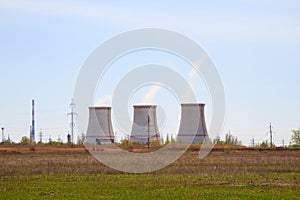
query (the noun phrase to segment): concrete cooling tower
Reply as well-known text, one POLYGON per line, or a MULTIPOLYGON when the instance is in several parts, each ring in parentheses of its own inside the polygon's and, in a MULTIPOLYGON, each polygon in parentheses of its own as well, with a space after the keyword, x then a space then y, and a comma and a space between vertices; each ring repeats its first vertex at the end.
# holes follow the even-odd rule
POLYGON ((198 104, 192 103, 194 104, 181 104, 181 118, 179 131, 177 137, 177 142, 186 143, 198 144, 201 143, 206 143, 210 142, 207 131, 205 120, 204 112, 204 108, 205 104, 198 104))
POLYGON ((148 135, 149 137, 149 142, 156 140, 160 141, 160 135, 158 130, 156 112, 156 106, 152 105, 137 105, 135 106, 134 107, 134 117, 131 134, 130 139, 130 141, 135 142, 146 144, 148 143, 148 135))
POLYGON ((114 143, 114 135, 111 120, 111 107, 89 107, 89 119, 87 132, 86 137, 86 143, 93 144, 103 144, 114 143))

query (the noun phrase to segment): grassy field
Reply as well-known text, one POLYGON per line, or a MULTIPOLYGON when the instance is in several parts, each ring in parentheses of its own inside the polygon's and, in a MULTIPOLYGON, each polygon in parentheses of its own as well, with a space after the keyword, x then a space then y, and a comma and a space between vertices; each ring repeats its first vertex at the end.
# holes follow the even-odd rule
POLYGON ((173 164, 161 170, 148 174, 128 174, 119 172, 104 166, 87 153, 83 148, 66 148, 44 147, 36 148, 34 153, 27 147, 16 146, 12 148, 0 148, 0 199, 128 199, 300 199, 300 150, 240 150, 220 149, 212 151, 205 159, 199 159, 197 149, 191 149, 173 164))

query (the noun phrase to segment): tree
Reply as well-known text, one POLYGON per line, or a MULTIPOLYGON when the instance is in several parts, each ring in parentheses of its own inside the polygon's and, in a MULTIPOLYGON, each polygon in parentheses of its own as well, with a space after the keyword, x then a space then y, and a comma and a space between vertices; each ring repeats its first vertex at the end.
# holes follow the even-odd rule
POLYGON ((268 141, 264 141, 258 146, 261 148, 268 148, 269 146, 268 141))
POLYGON ((234 136, 229 133, 227 133, 225 137, 225 139, 224 143, 228 145, 241 145, 241 141, 238 141, 238 138, 234 136))
POLYGON ((293 134, 291 139, 294 144, 296 145, 300 145, 300 129, 296 130, 292 130, 293 134))
POLYGON ((213 140, 213 144, 217 144, 221 145, 225 142, 221 141, 221 140, 220 136, 218 136, 213 140))
POLYGON ((20 144, 22 144, 26 145, 30 144, 30 140, 27 136, 23 136, 21 139, 20 144))

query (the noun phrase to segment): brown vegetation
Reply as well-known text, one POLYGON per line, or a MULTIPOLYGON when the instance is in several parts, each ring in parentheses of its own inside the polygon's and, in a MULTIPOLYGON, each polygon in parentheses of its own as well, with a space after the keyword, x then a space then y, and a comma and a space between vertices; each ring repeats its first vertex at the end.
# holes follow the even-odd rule
MULTIPOLYGON (((252 149, 242 148, 236 149, 216 147, 209 155, 202 159, 198 159, 198 153, 199 145, 193 145, 183 156, 174 163, 167 167, 152 173, 157 174, 185 174, 216 175, 229 174, 240 175, 250 174, 263 175, 269 173, 300 173, 300 150, 295 149, 271 150, 252 149)), ((100 173, 105 174, 117 174, 121 173, 102 164, 94 158, 82 147, 72 147, 40 146, 36 146, 34 151, 30 150, 30 146, 24 146, 16 145, 14 146, 0 147, 0 175, 41 174, 96 174, 100 173)))

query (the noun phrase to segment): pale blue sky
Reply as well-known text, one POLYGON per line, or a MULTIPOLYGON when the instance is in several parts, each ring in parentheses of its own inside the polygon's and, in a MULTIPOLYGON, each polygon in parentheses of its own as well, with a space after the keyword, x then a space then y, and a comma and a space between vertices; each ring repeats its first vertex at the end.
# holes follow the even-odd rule
MULTIPOLYGON (((42 128, 45 140, 49 135, 56 140, 59 134, 65 141, 68 128, 69 120, 66 116, 77 75, 82 64, 92 50, 106 40, 117 34, 137 28, 153 27, 170 29, 184 34, 200 44, 207 52, 215 64, 222 78, 225 89, 226 99, 226 118, 223 132, 219 135, 223 136, 229 131, 241 139, 245 145, 249 145, 253 136, 258 143, 268 138, 267 130, 270 122, 274 123, 275 143, 281 144, 283 139, 288 143, 290 139, 292 129, 300 128, 300 100, 299 86, 300 62, 299 58, 300 40, 300 4, 298 0, 282 1, 252 1, 248 0, 232 1, 157 1, 144 3, 140 1, 111 1, 107 2, 91 1, 38 1, 2 0, 0 4, 0 66, 1 70, 0 85, 1 94, 0 103, 0 125, 5 126, 6 133, 15 141, 19 141, 22 135, 28 135, 31 118, 31 99, 36 99, 36 133, 42 128)), ((110 92, 98 91, 97 96, 102 97, 110 92)), ((198 101, 207 101, 205 96, 198 101)))

